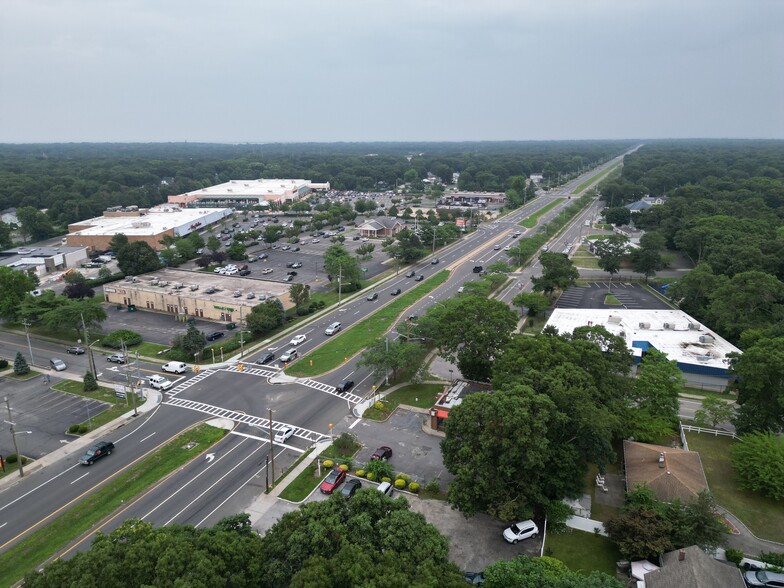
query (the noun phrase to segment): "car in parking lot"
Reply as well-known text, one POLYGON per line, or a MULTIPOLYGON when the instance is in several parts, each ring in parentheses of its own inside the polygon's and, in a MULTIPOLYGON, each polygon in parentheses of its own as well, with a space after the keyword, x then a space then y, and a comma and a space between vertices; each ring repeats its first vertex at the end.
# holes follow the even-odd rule
POLYGON ((374 293, 369 294, 366 299, 368 301, 375 301, 378 297, 378 293, 376 292, 372 292, 374 293))
POLYGON ((258 364, 264 365, 269 363, 274 360, 275 360, 276 356, 274 352, 268 352, 257 359, 256 362, 258 364))
POLYGON ((304 342, 307 338, 304 334, 299 334, 301 335, 297 335, 292 338, 289 344, 293 346, 297 346, 304 342))
POLYGON ((165 364, 161 367, 162 371, 167 372, 179 374, 184 373, 187 369, 187 365, 183 362, 172 361, 165 364))
POLYGON ((206 337, 207 341, 214 341, 223 337, 224 337, 224 333, 219 331, 209 333, 206 337))
POLYGON ((349 500, 355 494, 357 490, 361 489, 362 485, 361 481, 355 478, 351 478, 345 482, 344 486, 341 491, 341 494, 344 499, 349 500))
POLYGON ((79 462, 83 465, 91 465, 99 459, 107 455, 111 455, 112 451, 114 450, 114 446, 113 442, 107 441, 101 441, 92 446, 80 457, 79 462))
POLYGON ((239 273, 240 276, 245 276, 250 274, 252 270, 246 269, 243 270, 240 270, 239 273))
POLYGON ((126 357, 121 354, 112 354, 114 355, 107 356, 106 360, 109 362, 113 363, 122 364, 126 363, 126 357))
POLYGON ((402 290, 399 288, 393 290, 389 293, 393 296, 396 296, 400 294, 402 290))
POLYGON ((292 268, 297 269, 302 267, 303 266, 302 262, 298 261, 295 261, 291 266, 292 268))
POLYGON ((269 274, 273 272, 273 269, 271 268, 264 268, 261 273, 264 275, 265 275, 269 274))
POLYGON ((148 378, 151 387, 155 389, 167 390, 173 386, 173 384, 171 381, 160 375, 153 375, 148 378))
POLYGON ((384 460, 392 458, 392 449, 387 446, 378 447, 370 457, 371 460, 384 460))
POLYGON ((56 371, 63 371, 67 369, 67 365, 61 360, 57 358, 51 358, 50 361, 50 367, 56 371))
POLYGON ((350 390, 354 386, 354 382, 351 380, 346 380, 338 384, 335 388, 336 393, 344 393, 350 390))
POLYGON ((342 327, 340 322, 335 322, 331 324, 325 329, 325 335, 330 336, 340 331, 342 327))
POLYGON ((281 250, 286 251, 290 250, 292 248, 288 245, 283 245, 282 247, 281 245, 281 250))
POLYGON ((291 270, 287 272, 287 276, 289 276, 293 277, 298 275, 297 271, 291 270))
POLYGON ((295 276, 290 273, 285 277, 284 281, 287 282, 292 282, 295 276))
POLYGON ((311 240, 311 242, 312 244, 316 244, 320 242, 321 241, 317 238, 315 238, 311 240))
POLYGON ((280 357, 280 361, 285 363, 297 358, 298 356, 298 351, 295 349, 289 349, 283 353, 280 357))
POLYGON ((538 526, 531 520, 526 520, 512 525, 503 531, 504 538, 507 542, 515 544, 519 541, 524 539, 537 537, 539 532, 538 526))
POLYGON ((464 578, 467 583, 474 585, 484 585, 484 579, 483 572, 472 572, 466 571, 464 574, 464 578))
POLYGON ((80 355, 85 353, 85 349, 83 347, 79 346, 72 346, 67 348, 66 349, 67 353, 76 355, 80 355))
POLYGON ((377 490, 381 492, 387 496, 392 497, 393 493, 393 485, 389 482, 383 482, 377 486, 377 490))
POLYGON ((294 428, 290 426, 284 426, 275 433, 274 440, 275 443, 283 443, 291 437, 294 433, 294 428))
POLYGON ((324 494, 332 494, 337 487, 346 479, 346 472, 341 469, 332 469, 320 485, 320 491, 324 494))
POLYGON ((296 246, 291 249, 292 252, 298 252, 300 251, 300 247, 298 246, 296 246))
POLYGON ((747 586, 752 587, 779 588, 784 587, 784 574, 765 570, 749 570, 744 575, 747 586))
POLYGON ((412 270, 405 274, 405 277, 408 278, 414 277, 416 274, 416 272, 412 270))

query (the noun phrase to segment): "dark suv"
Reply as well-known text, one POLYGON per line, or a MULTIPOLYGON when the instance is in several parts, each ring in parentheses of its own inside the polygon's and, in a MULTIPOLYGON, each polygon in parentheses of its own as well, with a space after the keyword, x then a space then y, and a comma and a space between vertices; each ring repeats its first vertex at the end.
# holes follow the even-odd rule
POLYGON ((348 391, 354 386, 354 382, 351 380, 347 380, 337 385, 335 389, 337 393, 344 393, 348 391))
POLYGON ((483 270, 483 266, 474 266, 473 271, 473 273, 481 273, 483 270))
POLYGON ((114 445, 112 442, 102 441, 90 447, 80 459, 80 463, 84 465, 91 465, 96 461, 106 455, 110 455, 114 449, 114 445))

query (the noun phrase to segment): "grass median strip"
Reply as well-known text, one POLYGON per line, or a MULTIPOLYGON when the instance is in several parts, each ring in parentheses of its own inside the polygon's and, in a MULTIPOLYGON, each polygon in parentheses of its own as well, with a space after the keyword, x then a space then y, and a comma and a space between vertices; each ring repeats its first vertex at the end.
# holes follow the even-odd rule
POLYGON ((408 307, 445 282, 449 276, 449 270, 443 270, 405 294, 398 296, 395 301, 363 320, 355 326, 343 332, 311 353, 306 355, 290 368, 286 370, 286 374, 297 377, 310 377, 330 371, 369 345, 384 334, 392 325, 395 319, 408 307))
POLYGON ((620 164, 615 165, 593 176, 576 187, 572 194, 579 194, 595 182, 601 179, 616 169, 617 169, 620 164))
POLYGON ((540 217, 544 214, 548 212, 560 204, 564 199, 562 198, 558 198, 540 209, 520 222, 519 224, 527 228, 532 228, 536 226, 540 217))
MULTIPOLYGON (((223 437, 225 430, 202 424, 184 433, 115 478, 55 519, 0 555, 0 585, 9 586, 19 581, 27 573, 58 552, 113 512, 130 501, 147 488, 189 461, 199 453, 223 437)), ((123 452, 116 452, 105 459, 119 459, 123 452)))

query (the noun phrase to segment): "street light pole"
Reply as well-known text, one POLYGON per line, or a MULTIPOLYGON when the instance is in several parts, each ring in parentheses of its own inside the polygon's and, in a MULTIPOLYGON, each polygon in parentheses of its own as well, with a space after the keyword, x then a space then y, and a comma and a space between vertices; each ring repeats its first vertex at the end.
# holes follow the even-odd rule
POLYGON ((30 325, 29 321, 25 319, 23 323, 27 340, 29 351, 30 356, 30 360, 31 366, 35 364, 33 356, 32 348, 29 335, 29 330, 28 330, 30 325))
MULTIPOLYGON (((385 336, 385 345, 387 358, 387 362, 388 362, 389 350, 389 341, 388 337, 385 336)), ((385 385, 387 386, 389 385, 388 374, 388 366, 389 365, 385 366, 385 385)))
POLYGON ((271 487, 274 488, 275 484, 274 456, 273 430, 272 427, 272 409, 270 408, 268 409, 269 421, 269 431, 270 443, 271 465, 271 474, 272 472, 271 480, 272 482, 271 487))
POLYGON ((7 422, 10 426, 10 432, 12 436, 13 443, 19 465, 20 478, 24 476, 23 465, 23 458, 19 453, 14 426, 12 419, 11 411, 8 397, 6 396, 4 399, 6 404, 8 415, 8 420, 7 422))

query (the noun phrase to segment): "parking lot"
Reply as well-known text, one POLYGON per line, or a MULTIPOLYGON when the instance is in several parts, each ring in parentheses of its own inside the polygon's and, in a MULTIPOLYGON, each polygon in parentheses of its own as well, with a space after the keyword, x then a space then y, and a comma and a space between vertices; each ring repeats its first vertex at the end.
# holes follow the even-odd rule
POLYGON ((668 304, 652 293, 641 284, 631 283, 589 282, 568 289, 560 296, 556 304, 557 308, 599 309, 614 308, 636 310, 667 310, 671 308, 668 304), (621 304, 604 304, 609 291, 621 304))

